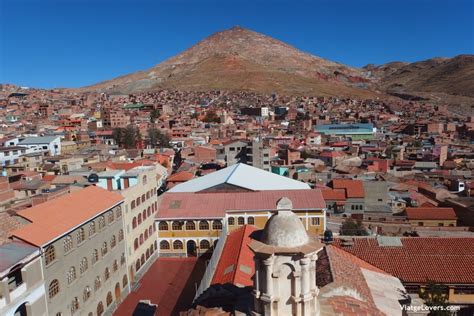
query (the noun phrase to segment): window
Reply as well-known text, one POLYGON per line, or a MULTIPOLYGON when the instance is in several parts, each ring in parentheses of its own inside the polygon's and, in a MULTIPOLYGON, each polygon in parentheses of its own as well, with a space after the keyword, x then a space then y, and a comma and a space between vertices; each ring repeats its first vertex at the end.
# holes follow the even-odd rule
POLYGON ((70 284, 76 279, 76 270, 74 266, 70 267, 70 268, 67 273, 67 283, 70 284))
POLYGON ((148 207, 147 210, 147 216, 148 218, 151 214, 151 207, 148 207))
POLYGON ((254 225, 255 224, 254 217, 248 217, 247 219, 247 223, 250 225, 254 225))
POLYGON ((210 244, 208 240, 201 240, 200 243, 200 249, 208 249, 210 248, 210 244))
POLYGON ((122 287, 124 288, 126 287, 128 283, 128 279, 126 275, 124 275, 122 281, 122 287))
POLYGON ((138 225, 140 225, 142 221, 142 214, 138 214, 138 225))
POLYGON ((183 249, 183 243, 181 241, 177 240, 173 242, 173 249, 183 249))
POLYGON ((108 307, 109 306, 112 304, 113 300, 113 298, 111 292, 108 292, 106 299, 106 303, 108 307))
POLYGON ((168 241, 163 241, 165 240, 161 241, 160 242, 160 249, 163 250, 168 250, 170 249, 170 245, 168 241))
POLYGON ((121 258, 121 265, 125 264, 126 260, 125 255, 126 254, 122 253, 121 258))
POLYGON ((454 289, 454 294, 457 294, 470 295, 474 294, 474 287, 472 286, 455 286, 454 289))
POLYGON ((137 272, 139 270, 141 266, 140 259, 137 259, 135 269, 137 272))
POLYGON ((122 211, 120 206, 117 206, 116 209, 116 217, 119 218, 122 216, 122 211))
POLYGON ((88 261, 86 257, 85 257, 81 260, 80 267, 80 273, 83 274, 86 270, 87 272, 88 266, 88 261))
POLYGON ((143 209, 142 216, 142 217, 144 221, 147 217, 146 208, 144 211, 143 209))
POLYGON ((199 230, 209 230, 209 222, 204 220, 201 220, 199 223, 199 230))
POLYGON ((117 236, 113 235, 110 242, 111 249, 113 249, 116 245, 116 237, 117 236))
POLYGON ((148 230, 145 230, 144 235, 145 240, 149 239, 148 238, 148 230))
POLYGON ((144 193, 141 197, 141 202, 144 203, 146 199, 145 194, 144 193))
POLYGON ((245 224, 245 220, 244 217, 238 217, 238 225, 244 225, 245 224))
POLYGON ((118 269, 118 264, 117 260, 114 260, 113 267, 113 272, 116 272, 118 269))
POLYGON ((96 229, 95 222, 91 222, 89 226, 89 236, 91 236, 95 234, 96 233, 96 229))
POLYGON ((118 234, 118 238, 119 242, 123 240, 124 237, 124 233, 122 229, 120 229, 118 234))
POLYGON ((182 230, 182 223, 178 221, 173 221, 172 224, 172 230, 182 230))
POLYGON ((99 258, 98 251, 97 249, 96 249, 94 249, 91 260, 93 265, 94 264, 98 261, 99 258))
POLYGON ((72 300, 71 305, 71 314, 75 314, 79 308, 79 301, 77 297, 76 297, 72 300))
POLYGON ((219 220, 214 220, 212 223, 212 229, 215 230, 221 230, 222 228, 222 222, 219 220))
POLYGON ((169 228, 168 223, 164 221, 160 221, 159 224, 159 230, 162 231, 167 231, 169 228))
POLYGON ((311 225, 314 226, 320 226, 320 218, 318 217, 314 217, 312 218, 311 219, 311 225))
POLYGON ((107 254, 108 250, 107 242, 105 240, 102 245, 101 252, 102 256, 105 256, 107 254))
POLYGON ((77 240, 77 244, 78 244, 82 243, 85 239, 85 233, 84 228, 79 228, 79 230, 75 233, 77 234, 76 238, 77 240))
POLYGON ((55 249, 53 245, 50 246, 46 248, 44 256, 45 256, 45 264, 48 265, 55 260, 55 249))
POLYGON ((106 269, 105 267, 104 275, 104 279, 107 280, 110 278, 110 271, 108 267, 106 269))
POLYGON ((109 224, 113 222, 114 220, 114 213, 113 211, 109 211, 108 216, 108 222, 109 224))
POLYGON ((105 220, 104 216, 100 216, 99 219, 99 229, 103 229, 105 226, 105 220))
POLYGON ((64 252, 66 253, 72 250, 73 246, 73 244, 72 237, 69 235, 65 237, 63 241, 64 248, 64 252))
POLYGON ((59 281, 56 279, 54 279, 50 284, 48 289, 49 297, 50 299, 57 295, 59 291, 59 281))
POLYGON ((136 200, 136 206, 138 207, 140 204, 140 200, 139 196, 136 200))
POLYGON ((228 225, 235 225, 235 219, 233 217, 229 217, 228 220, 228 225))
POLYGON ((132 201, 131 204, 131 209, 133 210, 135 207, 135 201, 132 201))
POLYGON ((186 228, 186 230, 195 230, 195 223, 192 221, 187 221, 185 226, 186 228))
POLYGON ((84 302, 88 300, 89 299, 91 295, 91 291, 89 286, 86 286, 83 292, 83 298, 84 302))
POLYGON ((94 288, 96 292, 101 286, 101 281, 100 276, 97 276, 94 282, 94 288))
POLYGON ((134 243, 134 250, 135 250, 139 247, 139 243, 138 238, 135 238, 134 243))
POLYGON ((97 316, 102 316, 102 315, 104 311, 103 303, 101 302, 100 301, 97 307, 97 316))
POLYGON ((137 220, 135 216, 132 221, 132 227, 134 230, 137 226, 137 220))
POLYGON ((153 226, 150 226, 148 230, 150 238, 152 236, 153 230, 153 226))

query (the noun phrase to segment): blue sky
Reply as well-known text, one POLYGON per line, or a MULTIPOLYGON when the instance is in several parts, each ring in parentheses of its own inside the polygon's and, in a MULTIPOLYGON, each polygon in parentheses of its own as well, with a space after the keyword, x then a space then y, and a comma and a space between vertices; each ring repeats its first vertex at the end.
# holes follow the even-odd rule
POLYGON ((452 0, 440 1, 418 0, 290 1, 176 0, 172 1, 114 0, 0 0, 0 83, 10 83, 41 88, 62 87, 79 87, 150 67, 184 50, 212 33, 238 25, 269 35, 315 55, 353 66, 361 66, 371 63, 379 64, 391 61, 416 61, 438 56, 451 57, 460 54, 474 54, 474 0, 452 0))

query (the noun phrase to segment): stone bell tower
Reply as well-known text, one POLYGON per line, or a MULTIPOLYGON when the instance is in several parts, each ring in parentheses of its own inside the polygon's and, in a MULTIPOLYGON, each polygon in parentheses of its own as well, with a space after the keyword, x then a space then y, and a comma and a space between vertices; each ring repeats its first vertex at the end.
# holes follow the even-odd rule
POLYGON ((266 224, 259 241, 255 240, 251 242, 249 246, 254 253, 255 269, 254 289, 255 305, 254 315, 300 315, 304 316, 313 315, 320 315, 317 300, 318 290, 316 286, 316 266, 317 254, 324 246, 317 240, 312 240, 308 235, 301 221, 292 211, 292 203, 288 198, 284 197, 277 202, 277 213, 273 214, 266 224))

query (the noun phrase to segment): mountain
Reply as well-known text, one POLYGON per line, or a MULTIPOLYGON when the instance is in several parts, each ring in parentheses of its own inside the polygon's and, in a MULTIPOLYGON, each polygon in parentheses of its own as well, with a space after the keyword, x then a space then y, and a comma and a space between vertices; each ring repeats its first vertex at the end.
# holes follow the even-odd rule
POLYGON ((469 111, 474 104, 474 55, 462 55, 452 58, 435 58, 414 63, 400 62, 393 62, 377 66, 369 65, 362 68, 356 68, 333 62, 301 51, 285 43, 262 34, 239 27, 233 28, 213 34, 181 53, 147 70, 137 72, 82 88, 83 91, 105 91, 109 93, 132 93, 160 89, 195 90, 252 90, 257 92, 325 96, 345 96, 367 98, 395 96, 405 99, 424 99, 436 104, 453 104, 469 111))
POLYGON ((367 87, 371 87, 371 81, 362 76, 362 70, 350 67, 302 52, 291 46, 275 39, 240 27, 234 27, 230 29, 216 33, 201 41, 187 50, 145 71, 141 71, 83 88, 87 90, 99 90, 112 92, 130 93, 162 88, 197 90, 221 89, 226 90, 253 90, 261 92, 276 92, 294 94, 330 95, 372 97, 376 94, 367 87))
POLYGON ((370 71, 372 76, 378 79, 380 88, 390 93, 403 93, 417 95, 424 95, 432 93, 438 93, 457 96, 474 97, 474 55, 460 55, 452 58, 435 58, 413 63, 394 62, 378 66, 368 66, 364 67, 365 70, 370 71))

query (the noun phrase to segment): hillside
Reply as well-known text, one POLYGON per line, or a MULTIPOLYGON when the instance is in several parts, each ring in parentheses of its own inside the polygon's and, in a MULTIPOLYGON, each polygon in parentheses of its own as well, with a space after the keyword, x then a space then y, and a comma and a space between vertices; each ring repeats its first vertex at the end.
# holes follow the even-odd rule
POLYGON ((111 92, 129 93, 161 88, 208 90, 208 89, 253 90, 261 92, 278 92, 296 94, 338 95, 368 97, 374 96, 374 92, 365 88, 370 87, 370 81, 361 76, 361 70, 333 62, 302 52, 291 46, 267 36, 239 27, 235 27, 228 30, 216 33, 201 41, 184 52, 161 63, 149 69, 120 77, 84 88, 88 90, 105 90, 111 92))

